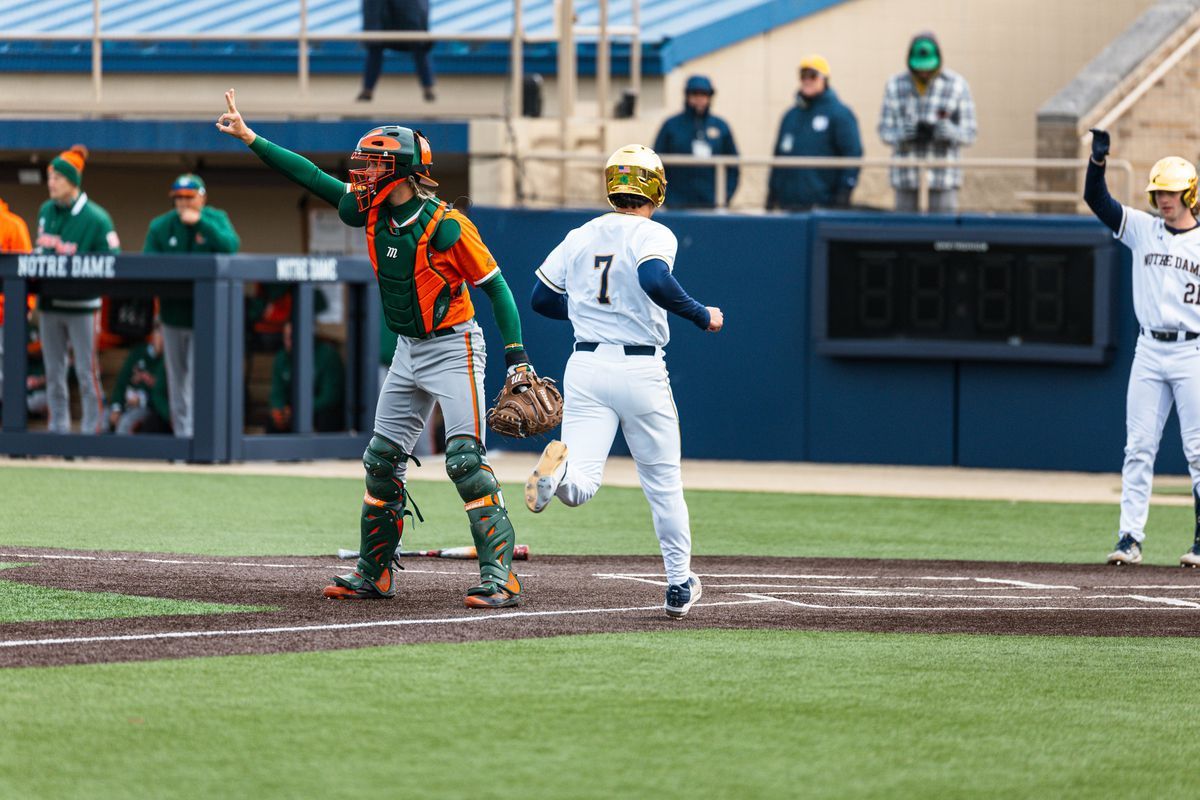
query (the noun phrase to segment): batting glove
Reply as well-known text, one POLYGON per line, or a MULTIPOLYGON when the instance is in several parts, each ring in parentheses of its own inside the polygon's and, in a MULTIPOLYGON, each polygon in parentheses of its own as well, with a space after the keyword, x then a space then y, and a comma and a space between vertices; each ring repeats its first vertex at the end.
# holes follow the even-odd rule
POLYGON ((1110 135, 1107 131, 1093 128, 1089 131, 1093 134, 1092 145, 1092 160, 1098 163, 1103 163, 1110 151, 1110 135))

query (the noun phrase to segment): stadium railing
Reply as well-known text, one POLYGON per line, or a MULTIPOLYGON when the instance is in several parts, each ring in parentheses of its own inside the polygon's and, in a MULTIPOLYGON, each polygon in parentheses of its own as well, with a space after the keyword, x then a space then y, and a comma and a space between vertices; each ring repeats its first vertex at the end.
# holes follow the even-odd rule
MULTIPOLYGON (((766 168, 774 167, 808 169, 853 168, 918 168, 919 210, 928 210, 929 169, 952 167, 970 171, 1034 170, 1039 173, 1069 171, 1078 173, 1079 192, 1075 194, 1060 192, 1015 192, 1015 199, 1021 202, 1064 203, 1079 203, 1082 199, 1082 181, 1087 159, 1055 158, 965 158, 956 160, 883 157, 758 157, 737 155, 699 157, 687 155, 659 154, 665 166, 714 167, 714 194, 719 210, 726 206, 726 188, 728 184, 728 169, 749 167, 766 168)), ((565 165, 575 163, 602 166, 607 156, 594 153, 577 153, 558 151, 528 151, 513 156, 519 172, 523 162, 556 162, 564 166, 560 170, 560 196, 566 199, 569 179, 565 165)), ((1108 158, 1108 167, 1122 175, 1121 187, 1113 194, 1126 203, 1132 202, 1135 183, 1133 165, 1126 159, 1108 158)))

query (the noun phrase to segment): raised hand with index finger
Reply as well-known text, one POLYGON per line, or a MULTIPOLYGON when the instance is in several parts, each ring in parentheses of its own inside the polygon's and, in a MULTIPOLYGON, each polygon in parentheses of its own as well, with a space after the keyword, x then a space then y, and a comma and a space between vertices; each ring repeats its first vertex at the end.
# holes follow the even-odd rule
POLYGON ((235 104, 235 90, 231 88, 226 91, 224 95, 227 107, 227 111, 220 116, 216 122, 217 130, 239 139, 249 146, 255 139, 256 135, 245 123, 235 104))

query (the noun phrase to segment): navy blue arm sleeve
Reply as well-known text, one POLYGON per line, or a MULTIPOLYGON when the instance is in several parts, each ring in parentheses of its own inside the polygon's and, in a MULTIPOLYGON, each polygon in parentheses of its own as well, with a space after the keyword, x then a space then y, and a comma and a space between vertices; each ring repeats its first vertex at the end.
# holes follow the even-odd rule
POLYGON ((1115 233, 1119 231, 1124 214, 1121 204, 1112 197, 1107 188, 1105 178, 1105 167, 1089 159, 1085 181, 1084 199, 1088 206, 1099 219, 1115 233))
POLYGON ((567 299, 565 295, 555 292, 539 279, 534 281, 534 286, 531 297, 531 307, 536 313, 549 318, 563 320, 568 320, 567 299))
POLYGON ((706 329, 710 323, 710 315, 706 307, 691 298, 673 276, 665 262, 660 259, 649 259, 638 266, 638 277, 640 286, 657 305, 692 322, 702 329, 706 329))

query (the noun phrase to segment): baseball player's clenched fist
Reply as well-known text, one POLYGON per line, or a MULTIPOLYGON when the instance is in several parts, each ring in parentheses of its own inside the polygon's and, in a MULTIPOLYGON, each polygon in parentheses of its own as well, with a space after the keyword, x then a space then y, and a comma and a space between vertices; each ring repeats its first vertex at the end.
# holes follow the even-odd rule
POLYGON ((706 330, 710 332, 719 332, 723 327, 723 314, 720 308, 716 307, 706 307, 710 315, 710 321, 706 330))
POLYGON ((216 125, 218 130, 239 139, 249 146, 255 139, 256 135, 245 123, 235 104, 235 90, 231 88, 224 93, 227 109, 218 119, 216 125))

